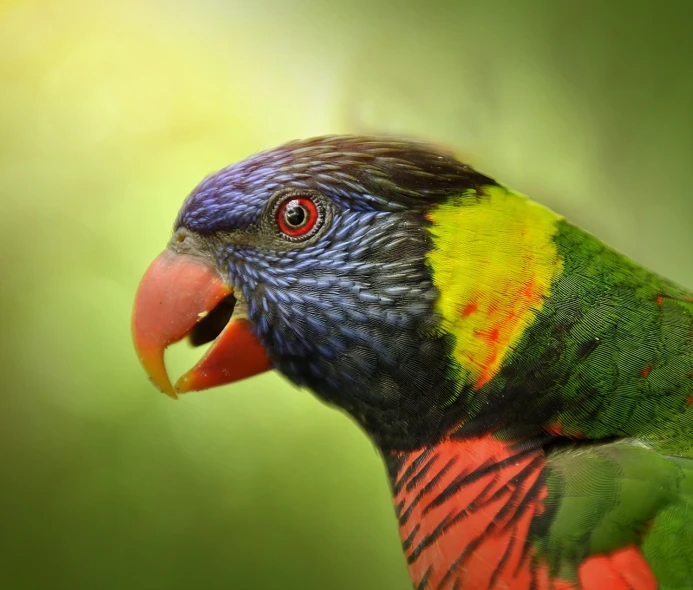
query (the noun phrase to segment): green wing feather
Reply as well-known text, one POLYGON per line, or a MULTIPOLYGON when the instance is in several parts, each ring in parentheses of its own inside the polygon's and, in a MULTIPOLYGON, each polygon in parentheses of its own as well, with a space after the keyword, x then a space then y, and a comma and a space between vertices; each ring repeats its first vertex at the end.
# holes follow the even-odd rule
POLYGON ((690 525, 693 521, 693 460, 662 455, 638 443, 624 441, 559 450, 549 456, 548 463, 547 529, 537 543, 538 554, 546 556, 553 575, 566 579, 576 579, 578 565, 591 555, 608 554, 628 546, 640 546, 662 588, 679 589, 693 587, 693 562, 691 558, 693 531, 690 525))
POLYGON ((547 528, 537 543, 538 551, 547 557, 552 571, 563 579, 576 579, 577 567, 589 556, 610 553, 631 545, 640 546, 662 589, 693 588, 693 378, 693 298, 677 286, 639 266, 579 229, 561 221, 556 238, 566 266, 527 341, 535 343, 524 349, 541 359, 542 346, 557 346, 550 372, 556 383, 555 392, 546 394, 534 407, 552 410, 544 415, 549 427, 580 441, 550 454, 547 464, 547 528))

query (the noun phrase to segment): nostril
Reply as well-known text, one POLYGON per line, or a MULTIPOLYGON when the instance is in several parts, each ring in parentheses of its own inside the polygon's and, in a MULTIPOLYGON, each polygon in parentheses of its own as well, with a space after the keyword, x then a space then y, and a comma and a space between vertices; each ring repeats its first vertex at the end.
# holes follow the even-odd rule
POLYGON ((200 319, 189 333, 188 337, 190 342, 194 346, 200 346, 212 341, 221 333, 228 323, 232 316, 236 302, 234 295, 230 294, 219 302, 213 309, 204 315, 201 314, 200 319))
POLYGON ((173 241, 176 245, 180 245, 184 244, 189 236, 189 234, 186 230, 182 229, 180 229, 174 234, 173 241))

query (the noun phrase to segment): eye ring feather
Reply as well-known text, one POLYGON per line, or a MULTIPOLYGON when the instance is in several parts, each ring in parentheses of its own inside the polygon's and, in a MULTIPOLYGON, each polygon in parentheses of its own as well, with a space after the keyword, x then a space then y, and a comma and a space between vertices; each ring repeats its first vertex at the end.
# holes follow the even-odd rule
POLYGON ((293 240, 300 239, 304 239, 314 234, 318 230, 324 219, 324 215, 321 209, 313 199, 305 195, 297 195, 293 194, 281 201, 276 209, 276 221, 280 231, 285 237, 293 240))

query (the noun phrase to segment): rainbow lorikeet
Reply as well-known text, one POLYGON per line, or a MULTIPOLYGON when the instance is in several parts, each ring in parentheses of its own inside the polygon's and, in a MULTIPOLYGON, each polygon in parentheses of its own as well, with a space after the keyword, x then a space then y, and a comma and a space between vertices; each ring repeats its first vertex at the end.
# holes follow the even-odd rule
POLYGON ((203 180, 186 200, 178 216, 171 242, 144 275, 134 305, 133 334, 139 357, 155 384, 169 395, 231 382, 272 368, 352 415, 381 450, 389 473, 404 552, 415 589, 653 590, 693 588, 693 296, 676 285, 645 269, 556 214, 433 147, 420 143, 380 138, 333 136, 294 142, 250 157, 203 180), (172 386, 162 360, 165 347, 187 335, 195 345, 215 340, 202 360, 172 386))

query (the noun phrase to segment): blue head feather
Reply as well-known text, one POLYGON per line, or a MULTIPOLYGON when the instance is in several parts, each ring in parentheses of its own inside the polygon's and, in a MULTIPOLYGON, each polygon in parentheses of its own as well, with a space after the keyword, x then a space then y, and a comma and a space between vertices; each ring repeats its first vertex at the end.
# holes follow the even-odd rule
POLYGON ((448 380, 451 342, 438 328, 439 318, 433 308, 438 295, 425 256, 431 246, 425 214, 432 206, 468 189, 493 182, 456 160, 420 144, 359 137, 326 137, 287 145, 255 155, 204 180, 186 200, 176 224, 206 240, 221 270, 247 301, 248 316, 278 369, 296 383, 310 388, 323 398, 343 407, 355 416, 382 446, 414 446, 440 427, 444 402, 455 397, 455 381, 448 380), (317 235, 305 241, 287 240, 278 229, 271 204, 286 193, 312 194, 323 204, 324 226, 317 235))

